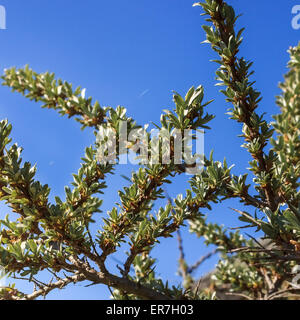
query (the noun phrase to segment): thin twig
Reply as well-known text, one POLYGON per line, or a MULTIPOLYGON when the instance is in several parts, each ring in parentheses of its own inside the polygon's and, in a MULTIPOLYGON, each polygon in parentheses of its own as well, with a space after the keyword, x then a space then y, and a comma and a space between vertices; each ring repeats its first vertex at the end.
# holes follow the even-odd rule
POLYGON ((225 293, 225 295, 235 296, 239 296, 244 298, 248 300, 254 300, 252 298, 244 294, 240 293, 225 293))
POLYGON ((181 230, 177 230, 177 233, 178 247, 180 255, 179 259, 179 263, 180 273, 184 281, 186 280, 189 272, 188 273, 188 268, 185 261, 185 256, 183 246, 183 242, 180 231, 181 230))
POLYGON ((202 264, 207 260, 217 253, 218 249, 216 249, 203 256, 193 265, 188 268, 188 273, 192 273, 202 264))
POLYGON ((96 254, 99 259, 100 257, 100 256, 96 249, 95 244, 89 230, 88 224, 86 224, 86 228, 88 236, 90 241, 95 254, 96 254))
MULTIPOLYGON (((267 300, 272 300, 277 298, 282 297, 289 293, 290 292, 300 292, 300 289, 296 288, 288 288, 290 289, 286 289, 278 291, 272 294, 267 297, 267 300)), ((300 296, 299 294, 298 297, 300 296)))

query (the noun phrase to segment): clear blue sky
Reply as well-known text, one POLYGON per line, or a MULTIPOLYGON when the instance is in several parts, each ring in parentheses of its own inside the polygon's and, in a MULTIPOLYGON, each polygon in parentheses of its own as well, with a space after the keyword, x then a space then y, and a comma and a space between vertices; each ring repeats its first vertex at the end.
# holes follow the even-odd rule
MULTIPOLYGON (((229 119, 225 112, 229 107, 215 85, 214 75, 217 65, 208 61, 216 57, 209 46, 200 43, 205 36, 201 26, 204 22, 200 9, 192 7, 193 0, 147 0, 113 1, 94 0, 76 1, 0 0, 0 4, 7 8, 7 30, 0 30, 1 49, 0 54, 0 69, 28 64, 38 72, 51 71, 61 78, 88 89, 87 95, 99 100, 102 105, 125 106, 138 123, 158 122, 162 109, 173 107, 172 89, 184 94, 192 86, 204 85, 207 99, 215 98, 215 102, 210 105, 210 112, 217 115, 211 123, 212 129, 205 136, 206 155, 214 148, 216 159, 222 160, 225 155, 229 164, 236 164, 235 174, 243 173, 248 166, 249 157, 246 151, 240 148, 242 140, 236 136, 240 133, 240 125, 229 119)), ((63 197, 64 187, 72 181, 72 173, 77 172, 86 146, 95 142, 92 131, 81 132, 77 123, 61 117, 54 111, 40 109, 38 105, 10 92, 7 87, 0 87, 0 119, 7 118, 13 125, 12 138, 25 149, 22 158, 38 164, 38 179, 52 187, 51 196, 56 195, 63 197)), ((239 27, 246 26, 241 54, 254 62, 255 74, 253 78, 257 81, 257 87, 263 94, 260 110, 267 113, 267 120, 278 111, 274 97, 279 93, 278 84, 286 70, 288 46, 298 44, 300 32, 291 28, 292 7, 300 2, 291 0, 254 0, 250 1, 229 0, 238 13, 244 13, 239 22, 239 27)), ((176 275, 178 254, 176 238, 162 241, 161 245, 153 252, 158 259, 157 271, 163 279, 169 279, 176 284, 180 280, 176 275)), ((104 286, 84 288, 82 284, 49 294, 48 299, 107 299, 110 295, 104 286)), ((121 173, 129 173, 133 167, 123 167, 107 181, 110 185, 104 196, 103 214, 112 207, 117 198, 117 190, 127 182, 120 177, 121 173)), ((239 203, 229 201, 209 211, 209 219, 230 226, 239 226, 235 214, 228 207, 242 207, 239 203)), ((207 251, 202 242, 184 231, 184 243, 188 260, 191 264, 207 251)), ((184 192, 185 177, 175 180, 174 186, 168 187, 168 192, 173 196, 177 193, 184 192)), ((198 275, 210 270, 216 262, 215 258, 200 269, 198 275)), ((10 211, 1 205, 0 217, 10 211)), ((32 290, 24 284, 17 284, 19 289, 32 290)), ((124 255, 120 253, 118 259, 124 259, 124 255)), ((110 259, 111 267, 116 264, 110 259)))

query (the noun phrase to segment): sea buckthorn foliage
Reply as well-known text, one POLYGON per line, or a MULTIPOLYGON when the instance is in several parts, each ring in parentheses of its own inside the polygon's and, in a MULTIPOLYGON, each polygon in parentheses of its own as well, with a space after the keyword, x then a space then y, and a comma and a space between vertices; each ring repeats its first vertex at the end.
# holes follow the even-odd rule
MULTIPOLYGON (((191 165, 182 160, 179 164, 174 158, 174 143, 170 144, 170 161, 166 163, 142 163, 130 180, 130 185, 119 191, 119 203, 99 219, 106 180, 114 171, 118 161, 103 163, 97 159, 98 139, 93 146, 87 147, 78 172, 73 175, 72 187, 65 187, 65 200, 55 196, 55 204, 49 201, 50 188, 35 179, 36 167, 22 160, 22 149, 13 141, 11 124, 6 120, 0 121, 0 200, 6 203, 17 217, 14 222, 8 215, 1 220, 0 243, 0 264, 10 279, 23 279, 35 285, 32 293, 23 293, 12 284, 0 289, 0 299, 29 300, 44 297, 53 290, 63 288, 69 284, 87 281, 92 285, 103 284, 109 287, 113 299, 184 299, 217 299, 231 297, 242 299, 297 299, 300 289, 292 282, 300 260, 300 194, 299 189, 300 159, 300 45, 290 48, 289 70, 280 86, 282 92, 277 101, 280 111, 269 124, 258 111, 262 96, 253 86, 251 62, 239 56, 243 30, 236 30, 237 15, 232 7, 223 0, 207 0, 194 5, 201 7, 209 25, 202 26, 207 37, 204 42, 210 44, 218 57, 215 61, 218 65, 217 80, 227 101, 232 105, 229 114, 231 119, 240 123, 245 148, 251 156, 250 167, 252 182, 247 168, 240 176, 234 175, 226 162, 215 161, 212 154, 203 160, 204 169, 191 176, 189 183, 190 187, 171 200, 164 191, 164 186, 172 182, 171 178, 184 173, 191 165), (175 286, 159 278, 155 272, 156 260, 151 257, 151 250, 165 238, 172 237, 177 231, 180 253, 179 272, 183 280, 181 286, 175 286), (205 215, 212 205, 234 198, 244 204, 245 210, 232 209, 240 214, 241 230, 229 230, 221 225, 208 222, 205 215), (185 223, 189 224, 190 232, 205 240, 205 244, 215 246, 215 251, 203 257, 192 267, 186 263, 179 230, 185 223), (193 274, 200 264, 216 253, 220 255, 219 263, 209 276, 209 283, 205 287, 193 274), (130 248, 123 265, 118 265, 119 275, 109 270, 107 258, 122 249, 125 242, 130 248), (264 235, 258 239, 246 234, 245 228, 253 228, 264 235), (41 282, 38 277, 46 271, 54 278, 48 283, 41 282), (167 199, 166 205, 154 212, 154 205, 159 198, 167 199), (99 228, 97 234, 92 234, 89 227, 95 222, 99 228)), ((111 130, 119 143, 119 127, 127 124, 127 130, 146 130, 149 139, 151 133, 130 118, 123 107, 104 107, 86 96, 80 87, 74 90, 69 82, 55 79, 55 74, 47 73, 38 74, 26 66, 22 69, 11 68, 5 71, 2 84, 49 109, 53 109, 79 122, 83 128, 93 128, 96 136, 111 130)), ((175 110, 164 110, 157 128, 171 134, 176 130, 206 130, 214 115, 208 113, 210 101, 204 100, 204 87, 191 88, 184 97, 174 92, 175 110)), ((125 151, 117 148, 115 160, 125 151)), ((131 149, 137 140, 125 147, 131 149)))

